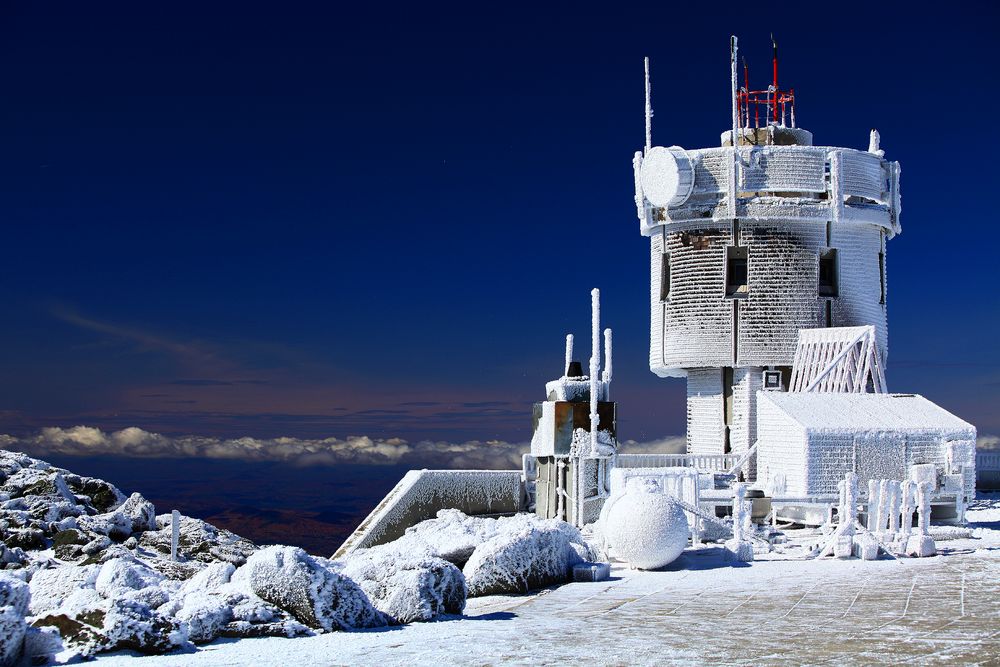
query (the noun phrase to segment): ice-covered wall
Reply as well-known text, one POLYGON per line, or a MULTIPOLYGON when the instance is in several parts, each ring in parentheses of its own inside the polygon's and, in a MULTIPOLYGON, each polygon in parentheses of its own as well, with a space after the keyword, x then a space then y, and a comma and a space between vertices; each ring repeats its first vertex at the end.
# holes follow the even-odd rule
POLYGON ((687 383, 687 452, 693 454, 722 454, 721 444, 724 440, 724 406, 722 388, 722 372, 719 368, 689 369, 687 383))
MULTIPOLYGON (((756 456, 757 476, 758 483, 763 482, 767 494, 773 496, 796 495, 805 492, 807 471, 805 457, 806 437, 804 428, 772 402, 765 399, 757 401, 757 437, 759 444, 756 456)), ((763 392, 757 396, 764 396, 763 392)))
POLYGON ((651 237, 651 300, 650 367, 659 376, 679 376, 692 367, 791 366, 799 329, 828 326, 826 301, 830 301, 830 326, 875 325, 882 355, 885 359, 887 336, 886 306, 882 303, 879 255, 884 245, 880 228, 865 225, 831 226, 828 245, 827 225, 812 225, 782 220, 741 222, 737 244, 733 242, 729 223, 673 226, 651 237), (726 296, 726 247, 734 244, 747 248, 748 277, 746 297, 736 299, 726 296), (831 247, 837 251, 837 297, 821 297, 818 292, 820 253, 831 247), (669 253, 670 287, 666 300, 661 300, 662 242, 669 253), (737 339, 733 341, 734 319, 737 339))
MULTIPOLYGON (((757 439, 757 425, 756 392, 762 389, 762 379, 763 369, 759 367, 750 367, 734 369, 733 404, 733 415, 730 438, 733 453, 738 455, 747 451, 757 439)), ((756 479, 756 460, 752 457, 744 470, 748 475, 747 479, 756 479)))
POLYGON ((774 487, 776 475, 784 477, 785 495, 797 496, 837 494, 837 484, 847 472, 856 472, 862 484, 871 479, 907 479, 912 465, 933 464, 941 473, 962 466, 964 474, 963 485, 966 496, 974 497, 975 464, 969 452, 975 439, 975 428, 922 397, 913 395, 782 393, 761 392, 758 396, 758 479, 774 487), (949 444, 958 451, 952 456, 958 460, 949 462, 949 444))

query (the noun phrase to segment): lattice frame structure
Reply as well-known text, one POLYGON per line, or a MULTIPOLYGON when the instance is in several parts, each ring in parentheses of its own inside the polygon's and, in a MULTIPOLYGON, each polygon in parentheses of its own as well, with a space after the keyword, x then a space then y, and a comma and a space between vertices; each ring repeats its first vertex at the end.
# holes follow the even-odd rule
POLYGON ((849 393, 887 393, 883 366, 878 349, 875 327, 869 326, 809 329, 800 329, 798 342, 793 360, 793 368, 789 391, 796 392, 849 393))

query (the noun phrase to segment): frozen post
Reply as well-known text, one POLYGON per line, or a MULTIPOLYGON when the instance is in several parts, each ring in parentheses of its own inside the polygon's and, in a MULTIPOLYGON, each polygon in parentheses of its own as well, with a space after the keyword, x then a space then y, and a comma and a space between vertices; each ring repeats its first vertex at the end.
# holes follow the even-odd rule
POLYGON ((909 480, 904 480, 901 485, 901 494, 900 527, 901 536, 904 546, 912 531, 912 517, 914 509, 913 500, 913 482, 909 480))
POLYGON ((876 532, 880 534, 886 530, 887 518, 888 520, 890 484, 889 480, 882 479, 879 485, 879 499, 877 517, 877 523, 876 532))
POLYGON ((591 456, 598 457, 598 437, 599 417, 598 413, 599 385, 598 379, 600 363, 600 289, 594 288, 591 293, 592 297, 592 353, 590 361, 590 398, 591 456))
POLYGON ((900 482, 892 481, 890 484, 889 521, 888 530, 890 534, 895 535, 899 530, 900 496, 900 482))
POLYGON ((747 483, 738 483, 733 485, 733 538, 724 544, 729 553, 729 557, 733 560, 744 562, 753 561, 753 547, 749 540, 749 531, 753 529, 750 525, 750 512, 749 503, 746 499, 747 483))
POLYGON ((867 521, 867 530, 875 533, 877 524, 877 513, 879 502, 878 496, 879 486, 878 481, 871 479, 868 483, 867 521))
POLYGON ((178 561, 178 550, 180 521, 180 514, 178 510, 173 510, 171 514, 171 561, 178 561))
POLYGON ((574 340, 573 334, 567 334, 566 339, 565 358, 564 375, 568 376, 570 365, 572 361, 574 340))
POLYGON ((845 474, 845 479, 837 483, 840 490, 841 503, 838 511, 839 515, 839 523, 833 547, 834 556, 838 558, 848 558, 853 555, 854 547, 855 523, 858 491, 857 476, 854 472, 845 474))

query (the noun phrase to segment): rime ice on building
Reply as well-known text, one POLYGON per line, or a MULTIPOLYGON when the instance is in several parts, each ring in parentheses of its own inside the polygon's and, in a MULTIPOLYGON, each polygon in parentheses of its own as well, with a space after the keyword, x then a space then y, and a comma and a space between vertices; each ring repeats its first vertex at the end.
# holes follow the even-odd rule
POLYGON ((746 80, 735 96, 734 128, 723 133, 721 147, 686 150, 679 147, 648 146, 634 157, 640 232, 650 238, 651 292, 650 369, 660 377, 687 377, 688 452, 699 454, 743 453, 756 441, 756 396, 766 369, 780 372, 786 389, 800 329, 874 325, 881 355, 885 360, 887 347, 885 255, 887 241, 899 233, 899 164, 885 160, 877 147, 872 151, 813 145, 813 134, 795 125, 795 94, 779 88, 775 53, 774 81, 766 91, 751 91, 746 80), (731 149, 734 134, 740 150, 731 149))

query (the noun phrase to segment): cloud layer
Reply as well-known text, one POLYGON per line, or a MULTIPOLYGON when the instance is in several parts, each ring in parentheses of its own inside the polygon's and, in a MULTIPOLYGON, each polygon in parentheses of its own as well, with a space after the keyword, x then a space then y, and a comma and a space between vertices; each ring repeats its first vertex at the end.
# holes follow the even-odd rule
MULTIPOLYGON (((77 426, 70 428, 49 427, 32 436, 18 438, 10 435, 0 435, 0 447, 20 451, 40 457, 53 454, 77 456, 109 455, 140 458, 204 458, 255 461, 268 461, 307 465, 363 464, 376 465, 406 465, 422 468, 521 468, 521 455, 528 451, 528 444, 493 440, 460 442, 430 441, 409 442, 400 438, 376 439, 365 436, 316 439, 285 437, 266 439, 248 437, 228 439, 192 435, 171 437, 133 427, 111 432, 85 426, 77 426)), ((644 443, 625 441, 621 447, 627 453, 673 453, 683 451, 684 437, 678 436, 644 443)))

